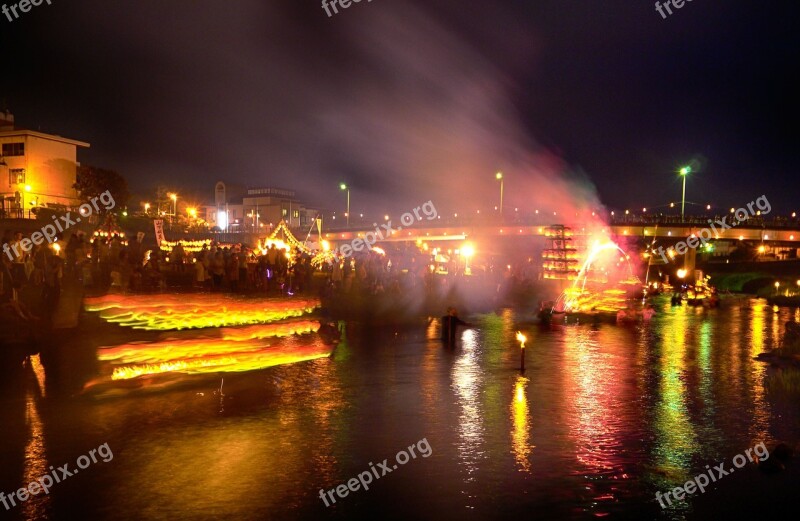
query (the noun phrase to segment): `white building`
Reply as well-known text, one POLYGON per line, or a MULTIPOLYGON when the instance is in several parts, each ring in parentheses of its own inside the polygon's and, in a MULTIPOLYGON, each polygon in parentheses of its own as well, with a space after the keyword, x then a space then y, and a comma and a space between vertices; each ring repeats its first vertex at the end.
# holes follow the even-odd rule
POLYGON ((214 204, 205 207, 205 219, 211 227, 216 226, 223 230, 234 231, 258 231, 269 230, 283 220, 291 227, 307 227, 312 224, 318 212, 297 200, 296 193, 292 190, 271 187, 251 188, 247 189, 244 194, 236 196, 228 192, 228 187, 222 182, 218 182, 215 186, 214 204))
POLYGON ((11 217, 34 217, 36 207, 71 207, 80 204, 77 192, 73 187, 76 181, 77 169, 77 148, 89 148, 89 143, 29 130, 15 129, 13 115, 7 112, 0 112, 0 216, 11 217))

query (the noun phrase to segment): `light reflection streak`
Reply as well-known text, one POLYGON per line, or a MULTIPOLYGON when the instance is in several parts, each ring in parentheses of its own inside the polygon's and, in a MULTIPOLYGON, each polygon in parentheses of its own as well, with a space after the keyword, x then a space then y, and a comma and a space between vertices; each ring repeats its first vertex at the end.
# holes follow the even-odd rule
POLYGON ((513 426, 511 434, 512 444, 512 449, 520 471, 530 473, 531 469, 529 458, 531 451, 535 446, 529 444, 530 418, 529 407, 526 392, 526 388, 529 380, 519 374, 516 379, 512 401, 511 400, 510 410, 513 426))
POLYGON ((474 474, 479 468, 479 460, 483 458, 484 429, 480 398, 483 371, 478 360, 478 336, 474 329, 464 330, 462 337, 462 353, 455 362, 452 371, 452 386, 456 394, 458 404, 460 408, 458 431, 460 440, 458 444, 460 456, 465 466, 468 475, 465 481, 470 482, 476 481, 474 474))
POLYGON ((608 345, 615 343, 602 341, 603 330, 594 331, 584 327, 565 328, 565 345, 562 388, 567 409, 565 420, 575 457, 579 463, 574 469, 575 474, 581 476, 584 494, 588 494, 592 501, 592 513, 596 516, 609 515, 605 508, 619 501, 619 480, 629 479, 625 469, 626 456, 624 436, 630 427, 630 417, 624 414, 631 399, 624 384, 629 366, 629 353, 619 348, 607 352, 608 345))
MULTIPOLYGON (((29 386, 26 395, 26 423, 30 430, 29 438, 25 448, 25 459, 22 483, 27 484, 35 481, 40 477, 48 473, 48 465, 45 450, 45 444, 43 423, 39 414, 37 393, 29 386)), ((50 495, 41 494, 31 497, 20 505, 24 519, 40 519, 47 518, 45 514, 51 503, 50 495)), ((44 390, 43 383, 44 379, 43 370, 38 354, 30 357, 30 366, 40 386, 40 393, 44 390)))
POLYGON ((603 353, 599 353, 597 342, 585 328, 566 328, 565 377, 564 390, 574 393, 567 397, 572 409, 568 418, 570 433, 575 440, 577 451, 576 458, 591 472, 603 473, 615 469, 615 452, 612 447, 618 443, 619 427, 608 414, 616 407, 615 401, 620 400, 618 383, 622 378, 622 374, 613 374, 616 369, 603 353))
POLYGON ((697 359, 699 374, 699 381, 698 386, 703 405, 702 414, 704 419, 703 423, 705 430, 714 432, 714 418, 716 414, 716 407, 714 391, 714 383, 712 366, 711 361, 711 354, 714 344, 714 334, 711 321, 704 321, 700 327, 699 344, 697 359))
MULTIPOLYGON (((745 381, 745 387, 752 390, 752 401, 753 421, 750 427, 750 437, 754 443, 763 441, 769 438, 770 405, 765 395, 766 364, 755 360, 758 355, 766 351, 764 334, 767 328, 766 319, 767 304, 762 299, 752 305, 752 339, 750 349, 746 351, 748 370, 744 377, 745 381)), ((773 312, 773 345, 779 345, 779 336, 775 333, 779 326, 776 322, 779 314, 773 312)))
POLYGON ((685 380, 685 371, 688 327, 687 323, 691 318, 682 310, 667 316, 665 323, 665 332, 658 371, 658 398, 656 404, 654 423, 656 441, 654 449, 655 463, 658 468, 677 482, 686 481, 689 477, 692 460, 698 449, 698 441, 694 426, 691 421, 688 406, 687 386, 685 380))

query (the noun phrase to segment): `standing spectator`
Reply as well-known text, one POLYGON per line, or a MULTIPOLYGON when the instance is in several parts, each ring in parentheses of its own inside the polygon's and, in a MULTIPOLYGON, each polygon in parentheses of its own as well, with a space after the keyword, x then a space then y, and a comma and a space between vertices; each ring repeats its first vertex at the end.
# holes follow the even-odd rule
POLYGON ((229 284, 231 292, 238 292, 239 276, 239 256, 237 252, 233 251, 230 255, 227 261, 227 271, 229 284))
POLYGON ((217 250, 210 262, 210 273, 211 271, 213 289, 220 290, 224 279, 225 267, 225 262, 223 253, 221 250, 217 250))

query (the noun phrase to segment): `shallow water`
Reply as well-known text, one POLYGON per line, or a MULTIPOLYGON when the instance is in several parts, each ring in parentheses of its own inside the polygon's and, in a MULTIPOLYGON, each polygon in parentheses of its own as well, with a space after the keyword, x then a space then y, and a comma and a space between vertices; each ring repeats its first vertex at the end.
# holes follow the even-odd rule
MULTIPOLYGON (((768 307, 764 301, 752 300, 713 310, 662 305, 652 323, 624 328, 609 324, 559 327, 518 326, 526 318, 509 310, 469 318, 479 327, 464 330, 455 349, 440 344, 436 319, 401 328, 369 328, 353 322, 332 357, 238 374, 184 376, 172 387, 111 397, 66 396, 53 390, 51 377, 40 391, 36 378, 44 380, 44 369, 35 366, 9 376, 2 405, 3 435, 1 490, 6 493, 66 462, 74 469, 77 458, 106 442, 113 453, 112 461, 95 463, 52 488, 49 495, 38 495, 2 514, 17 519, 516 519, 586 519, 600 517, 647 519, 699 518, 698 501, 726 504, 737 500, 736 489, 765 479, 751 464, 708 491, 662 510, 654 498, 657 491, 666 491, 762 442, 786 441, 794 446, 800 437, 798 396, 767 392, 768 366, 752 358, 778 344, 785 320, 800 319, 800 311, 768 307), (387 460, 391 468, 397 453, 425 438, 431 450, 429 458, 420 454, 370 484, 327 507, 318 495, 387 460), (526 371, 519 373, 520 349, 513 336, 518 328, 527 333, 526 371)), ((74 365, 66 373, 91 373, 93 361, 60 357, 58 364, 74 365)))

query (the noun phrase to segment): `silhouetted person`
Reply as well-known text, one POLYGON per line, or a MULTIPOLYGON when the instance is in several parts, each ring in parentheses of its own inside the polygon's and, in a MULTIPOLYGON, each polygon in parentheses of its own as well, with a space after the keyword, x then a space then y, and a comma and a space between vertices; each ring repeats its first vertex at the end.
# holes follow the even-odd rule
POLYGON ((451 346, 455 344, 457 328, 459 325, 468 327, 472 325, 464 321, 459 318, 457 309, 453 307, 448 307, 447 314, 441 318, 441 336, 442 340, 451 346))

